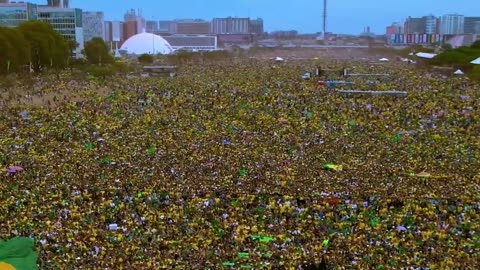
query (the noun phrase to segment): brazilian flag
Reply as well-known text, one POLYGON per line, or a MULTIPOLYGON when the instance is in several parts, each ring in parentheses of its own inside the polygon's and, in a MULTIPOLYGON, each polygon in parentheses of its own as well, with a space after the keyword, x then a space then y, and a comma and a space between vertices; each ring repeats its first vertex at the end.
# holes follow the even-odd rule
POLYGON ((24 237, 17 237, 9 240, 5 241, 0 240, 0 270, 38 270, 37 263, 38 254, 34 250, 34 243, 33 239, 24 237))

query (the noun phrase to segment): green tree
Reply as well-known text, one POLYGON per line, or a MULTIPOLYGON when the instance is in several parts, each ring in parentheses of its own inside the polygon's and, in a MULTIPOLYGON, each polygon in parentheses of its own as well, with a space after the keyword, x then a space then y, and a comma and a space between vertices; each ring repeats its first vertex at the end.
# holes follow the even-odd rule
POLYGON ((431 53, 435 53, 435 49, 431 48, 426 48, 421 45, 415 45, 411 46, 411 47, 414 52, 416 52, 431 53))
POLYGON ((72 53, 73 55, 74 50, 80 45, 74 40, 70 39, 66 41, 68 49, 69 49, 71 55, 72 53))
POLYGON ((478 40, 474 42, 471 46, 471 48, 478 49, 480 49, 480 40, 478 40))
POLYGON ((124 74, 129 72, 131 69, 129 65, 125 62, 121 61, 115 61, 115 62, 112 66, 116 73, 124 74))
POLYGON ((97 78, 101 79, 105 79, 114 75, 115 75, 116 71, 115 71, 114 67, 110 66, 101 66, 91 65, 87 67, 86 70, 89 74, 97 78))
POLYGON ((69 49, 70 57, 68 59, 67 64, 71 69, 72 67, 72 62, 74 62, 74 61, 71 56, 73 55, 75 50, 79 45, 75 40, 69 39, 70 40, 66 40, 68 51, 69 49))
POLYGON ((15 71, 19 68, 23 66, 28 64, 30 60, 30 52, 29 45, 27 41, 21 32, 17 28, 12 28, 0 27, 0 72, 15 71))
POLYGON ((468 57, 463 53, 456 50, 451 50, 440 54, 437 56, 432 60, 434 64, 438 64, 442 65, 449 64, 460 64, 467 63, 468 61, 468 57))
POLYGON ((3 29, 4 28, 0 29, 0 73, 6 73, 8 72, 8 68, 9 62, 14 61, 11 59, 15 59, 15 49, 12 45, 10 40, 6 34, 4 33, 3 29))
POLYGON ((50 24, 38 21, 29 21, 21 24, 18 28, 20 32, 22 32, 29 45, 30 51, 30 61, 34 70, 38 73, 43 67, 62 68, 66 66, 70 54, 67 43, 59 33, 54 30, 50 24))
POLYGON ((469 74, 469 78, 475 80, 480 81, 480 65, 476 65, 469 74))
POLYGON ((451 44, 447 43, 446 43, 441 46, 443 50, 452 50, 453 48, 451 44))
POLYGON ((148 54, 143 54, 138 57, 138 61, 142 64, 150 64, 154 62, 154 57, 152 55, 148 54))
POLYGON ((90 64, 96 64, 100 65, 105 64, 109 64, 114 62, 114 58, 113 57, 110 53, 108 46, 103 40, 102 38, 96 37, 86 43, 85 46, 84 52, 87 59, 90 64))

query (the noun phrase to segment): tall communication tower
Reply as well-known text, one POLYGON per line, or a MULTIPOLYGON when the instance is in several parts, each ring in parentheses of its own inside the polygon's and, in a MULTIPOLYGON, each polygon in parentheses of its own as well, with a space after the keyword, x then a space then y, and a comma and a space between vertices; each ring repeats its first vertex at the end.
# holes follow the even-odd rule
POLYGON ((323 36, 325 39, 326 31, 327 25, 326 27, 327 21, 327 0, 323 0, 324 7, 323 8, 323 36))

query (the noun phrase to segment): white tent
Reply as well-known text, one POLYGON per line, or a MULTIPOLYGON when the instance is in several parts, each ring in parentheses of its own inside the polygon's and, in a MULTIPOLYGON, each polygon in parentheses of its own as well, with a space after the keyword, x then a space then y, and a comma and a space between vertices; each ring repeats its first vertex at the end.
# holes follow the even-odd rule
POLYGON ((415 55, 421 58, 424 58, 431 59, 437 56, 437 54, 431 53, 424 53, 420 52, 415 55))
POLYGON ((283 62, 284 60, 284 59, 280 57, 277 57, 276 56, 275 61, 279 62, 283 62))
POLYGON ((381 62, 387 62, 390 60, 387 58, 382 58, 378 60, 381 62))
POLYGON ((464 72, 459 69, 453 73, 456 75, 464 75, 464 72))
POLYGON ((480 65, 480 57, 476 59, 469 63, 473 64, 480 65))

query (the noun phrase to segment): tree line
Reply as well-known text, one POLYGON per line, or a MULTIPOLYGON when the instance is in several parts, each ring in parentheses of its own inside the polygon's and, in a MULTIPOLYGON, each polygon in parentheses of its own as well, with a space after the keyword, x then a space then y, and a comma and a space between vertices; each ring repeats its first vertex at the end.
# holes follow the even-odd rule
MULTIPOLYGON (((4 27, 0 27, 0 74, 12 73, 22 71, 28 71, 31 69, 35 72, 39 72, 44 69, 62 69, 72 65, 75 61, 72 57, 74 51, 78 46, 75 40, 64 39, 58 32, 53 29, 51 25, 45 22, 35 21, 27 21, 14 28, 4 27)), ((85 44, 84 54, 88 63, 97 65, 112 64, 114 60, 106 43, 100 38, 95 38, 85 44)))
POLYGON ((438 55, 429 61, 431 65, 446 66, 453 66, 460 69, 465 72, 467 72, 469 79, 480 80, 480 65, 472 65, 470 62, 480 57, 480 39, 469 46, 464 46, 453 49, 452 47, 445 47, 443 52, 438 55))
POLYGON ((75 41, 66 40, 47 23, 36 21, 27 21, 15 28, 0 27, 0 73, 7 73, 19 71, 23 69, 32 69, 37 73, 43 68, 63 68, 67 66, 72 52, 76 47, 75 41))
POLYGON ((430 61, 434 64, 441 65, 455 64, 468 65, 472 61, 479 57, 480 57, 480 40, 475 42, 469 47, 465 46, 453 49, 451 46, 444 48, 444 51, 430 61))

